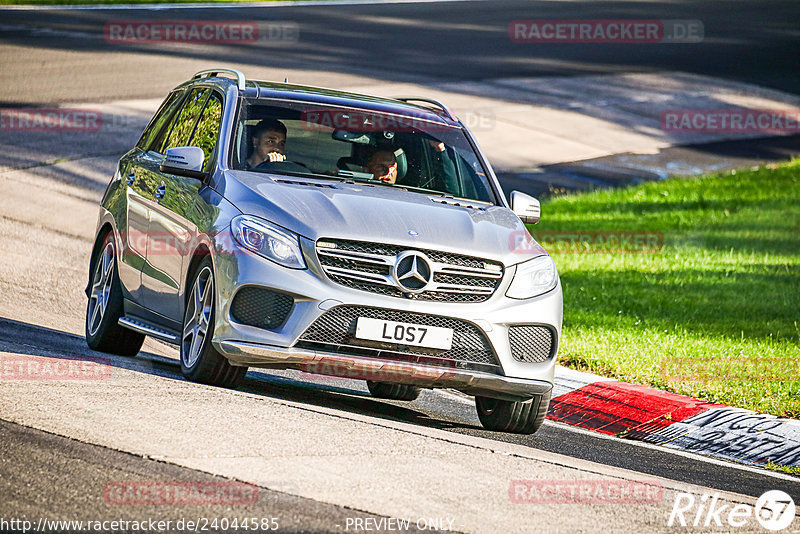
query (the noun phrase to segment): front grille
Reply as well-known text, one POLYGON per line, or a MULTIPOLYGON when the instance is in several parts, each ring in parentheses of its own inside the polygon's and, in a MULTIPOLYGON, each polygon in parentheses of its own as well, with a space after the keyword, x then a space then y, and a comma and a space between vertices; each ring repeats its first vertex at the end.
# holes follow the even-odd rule
POLYGON ((332 281, 350 288, 401 298, 405 297, 423 300, 446 302, 483 302, 493 295, 503 276, 503 267, 500 263, 467 256, 422 249, 411 249, 393 245, 341 240, 323 239, 317 242, 317 255, 324 271, 332 281), (424 253, 432 262, 432 280, 427 289, 420 293, 406 293, 395 284, 392 273, 398 254, 411 250, 424 253))
POLYGON ((346 305, 332 308, 319 317, 300 337, 299 346, 307 346, 309 342, 337 346, 342 350, 333 348, 333 352, 347 352, 347 347, 352 347, 373 349, 366 354, 376 356, 385 356, 389 353, 400 355, 417 355, 451 362, 467 362, 497 366, 498 361, 490 342, 479 328, 471 323, 453 318, 379 308, 346 305), (357 339, 355 335, 358 317, 363 317, 453 329, 454 333, 452 347, 448 350, 442 350, 357 339))
POLYGON ((517 361, 529 363, 537 363, 545 361, 553 356, 554 348, 554 333, 549 327, 530 325, 517 325, 509 327, 509 339, 512 355, 517 361))
POLYGON ((231 316, 234 321, 244 324, 261 328, 270 329, 276 328, 283 324, 292 309, 294 301, 290 296, 262 288, 249 286, 241 289, 235 295, 231 308, 231 316))

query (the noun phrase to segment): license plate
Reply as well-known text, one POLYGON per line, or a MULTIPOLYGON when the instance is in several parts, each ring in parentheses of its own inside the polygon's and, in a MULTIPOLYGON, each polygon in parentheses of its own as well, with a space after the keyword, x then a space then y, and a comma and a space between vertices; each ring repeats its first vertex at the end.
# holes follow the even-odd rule
POLYGON ((453 329, 423 325, 390 321, 363 317, 359 317, 357 321, 355 337, 360 339, 439 349, 449 350, 452 346, 453 334, 453 329))

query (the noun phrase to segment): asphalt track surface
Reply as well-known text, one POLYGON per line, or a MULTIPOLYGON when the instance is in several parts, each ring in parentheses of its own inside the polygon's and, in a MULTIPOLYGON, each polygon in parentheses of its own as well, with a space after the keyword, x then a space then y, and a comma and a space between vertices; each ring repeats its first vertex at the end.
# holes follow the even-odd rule
MULTIPOLYGON (((199 487, 223 487, 229 480, 204 473, 81 442, 0 420, 0 452, 4 460, 0 465, 0 494, 4 495, 2 506, 4 516, 40 518, 86 517, 87 510, 91 510, 91 517, 97 519, 125 517, 128 521, 147 521, 151 518, 176 523, 180 520, 231 516, 231 506, 227 504, 193 504, 178 507, 153 505, 138 506, 133 512, 120 513, 120 506, 112 498, 104 499, 86 488, 104 488, 110 480, 144 479, 148 481, 199 487), (29 469, 18 469, 21 464, 29 469)), ((335 525, 346 525, 348 518, 379 520, 379 516, 261 488, 251 488, 257 499, 248 508, 247 517, 277 519, 281 531, 326 531, 335 525)))
MULTIPOLYGON (((652 476, 755 497, 770 489, 780 489, 800 501, 800 480, 781 478, 719 461, 710 461, 692 454, 676 454, 660 448, 598 435, 549 421, 533 437, 484 431, 477 420, 472 400, 455 392, 426 391, 413 403, 380 400, 370 397, 362 381, 304 375, 299 372, 265 372, 251 369, 239 390, 271 399, 292 401, 312 407, 324 407, 342 412, 370 416, 379 425, 381 420, 405 422, 413 425, 518 444, 535 450, 553 452, 577 459, 638 472, 644 478, 652 476)), ((141 479, 151 481, 206 481, 223 480, 203 473, 55 436, 0 420, 0 431, 4 436, 0 450, 6 460, 0 464, 0 494, 6 495, 3 504, 5 515, 39 517, 83 517, 75 514, 91 509, 94 517, 114 519, 120 515, 119 508, 104 501, 100 492, 87 490, 101 487, 109 480, 141 479)), ((258 509, 248 511, 248 515, 278 515, 286 529, 335 531, 347 518, 376 516, 261 488, 258 509)), ((65 358, 90 357, 98 355, 87 349, 83 337, 16 321, 0 319, 0 351, 16 354, 58 354, 65 358)), ((223 506, 170 508, 140 507, 122 515, 128 519, 156 515, 163 520, 198 516, 213 517, 224 512, 223 506)), ((147 363, 137 367, 138 371, 183 382, 177 359, 142 351, 135 361, 147 363)), ((111 366, 130 369, 132 360, 113 356, 111 366)))
POLYGON ((800 94, 800 69, 796 69, 800 48, 797 23, 800 18, 800 5, 790 0, 732 1, 586 2, 492 0, 488 2, 404 3, 400 4, 257 8, 244 7, 188 10, 4 11, 0 25, 0 65, 9 66, 0 82, 3 104, 76 101, 91 102, 111 99, 161 97, 185 78, 185 71, 176 67, 188 63, 239 64, 251 71, 265 68, 279 80, 281 70, 311 70, 313 74, 289 81, 329 86, 341 72, 392 81, 444 80, 455 81, 534 76, 561 76, 631 72, 680 71, 752 83, 800 94), (518 44, 508 39, 509 22, 519 19, 694 19, 703 23, 705 40, 691 44, 518 44), (122 45, 105 42, 102 31, 106 22, 124 20, 181 20, 186 19, 296 23, 298 29, 297 42, 272 41, 221 46, 158 44, 122 45))
MULTIPOLYGON (((315 74, 294 81, 334 86, 341 73, 390 80, 422 82, 435 79, 482 80, 501 77, 679 70, 739 80, 796 93, 800 92, 800 71, 795 67, 800 50, 796 21, 800 19, 800 4, 793 2, 617 2, 602 4, 585 2, 498 2, 253 9, 249 8, 181 11, 3 12, 0 27, 0 67, 9 74, 0 78, 0 105, 7 106, 160 97, 184 78, 189 65, 235 63, 273 74, 287 68, 315 74), (509 21, 521 18, 591 18, 698 19, 704 23, 706 40, 697 45, 526 45, 510 43, 506 34, 509 21), (101 29, 108 20, 154 18, 171 21, 175 18, 286 21, 299 24, 301 40, 291 46, 261 42, 256 50, 251 46, 148 45, 122 48, 104 42, 101 29)), ((414 404, 371 399, 362 382, 308 377, 300 373, 251 371, 241 389, 255 395, 368 416, 377 421, 396 421, 504 442, 673 480, 756 497, 770 489, 783 489, 800 503, 800 481, 597 435, 549 422, 533 437, 490 433, 480 429, 471 400, 450 392, 425 392, 414 404)), ((112 450, 0 421, 0 453, 0 510, 5 515, 65 515, 90 507, 103 517, 113 517, 119 512, 81 489, 129 472, 148 480, 213 480, 212 475, 112 450)), ((48 328, 9 317, 0 319, 0 350, 14 354, 56 354, 64 357, 92 355, 82 338, 55 326, 48 328)), ((367 513, 262 489, 264 515, 278 509, 292 513, 281 515, 286 529, 331 530, 342 518, 367 513)), ((183 382, 176 359, 146 351, 135 360, 148 362, 140 371, 183 382)), ((41 298, 4 294, 0 301, 29 308, 32 314, 53 305, 41 298)), ((128 359, 112 358, 113 367, 131 368, 128 359)), ((81 272, 85 267, 78 263, 65 267, 81 272)), ((52 232, 56 239, 59 232, 45 227, 35 231, 52 232)))

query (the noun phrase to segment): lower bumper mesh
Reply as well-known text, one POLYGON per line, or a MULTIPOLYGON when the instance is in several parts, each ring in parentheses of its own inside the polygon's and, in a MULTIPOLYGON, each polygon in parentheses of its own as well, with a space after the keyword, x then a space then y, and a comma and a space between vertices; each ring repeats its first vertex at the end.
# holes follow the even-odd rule
POLYGON ((517 325, 509 327, 509 339, 512 355, 517 361, 528 363, 538 363, 546 361, 554 355, 555 347, 555 341, 553 331, 547 327, 535 325, 517 325))
POLYGON ((492 346, 481 330, 475 325, 466 321, 453 318, 379 308, 343 305, 332 308, 319 317, 300 337, 300 343, 316 343, 341 346, 362 347, 397 354, 418 355, 458 362, 466 362, 498 366, 498 361, 492 346), (359 317, 363 317, 453 329, 454 333, 451 350, 441 350, 397 344, 377 342, 355 338, 356 324, 359 317))
POLYGON ((294 302, 293 298, 285 294, 258 287, 244 287, 237 292, 231 306, 231 316, 234 321, 251 326, 268 329, 273 329, 282 326, 292 309, 294 302))

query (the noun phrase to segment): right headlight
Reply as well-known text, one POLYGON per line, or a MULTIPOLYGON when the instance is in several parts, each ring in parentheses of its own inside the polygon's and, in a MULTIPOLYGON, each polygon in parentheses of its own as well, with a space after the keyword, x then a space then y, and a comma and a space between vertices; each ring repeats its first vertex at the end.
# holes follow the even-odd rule
POLYGON ((556 267, 554 262, 549 255, 545 255, 533 259, 518 265, 512 281, 506 293, 509 298, 520 299, 526 299, 531 298, 551 290, 556 286, 558 278, 556 267))
POLYGON ((239 215, 231 220, 231 230, 236 239, 241 245, 266 258, 286 267, 296 269, 302 269, 306 267, 297 235, 260 218, 246 215, 239 215))

